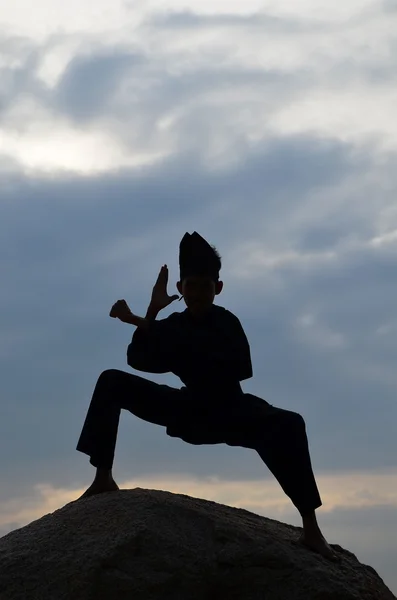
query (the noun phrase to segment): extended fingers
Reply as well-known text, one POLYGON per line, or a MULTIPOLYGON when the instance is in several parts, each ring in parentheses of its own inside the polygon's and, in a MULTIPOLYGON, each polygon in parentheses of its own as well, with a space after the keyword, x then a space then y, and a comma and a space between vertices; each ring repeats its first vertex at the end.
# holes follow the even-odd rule
POLYGON ((168 280, 168 269, 167 265, 163 265, 160 270, 156 283, 157 284, 167 284, 168 280))

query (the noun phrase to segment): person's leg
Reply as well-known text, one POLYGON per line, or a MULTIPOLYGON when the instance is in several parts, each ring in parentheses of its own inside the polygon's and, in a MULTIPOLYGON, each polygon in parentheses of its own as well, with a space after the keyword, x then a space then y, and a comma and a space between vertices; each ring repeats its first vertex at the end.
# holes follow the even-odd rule
POLYGON ((302 516, 307 514, 319 508, 322 504, 312 468, 304 419, 298 413, 273 407, 268 408, 258 423, 258 435, 256 447, 257 452, 277 479, 284 491, 289 497, 302 516))
POLYGON ((125 409, 142 419, 163 426, 167 425, 167 416, 171 415, 176 408, 177 398, 179 390, 174 390, 166 386, 162 386, 141 377, 118 370, 107 370, 102 373, 97 382, 77 446, 77 450, 88 455, 91 463, 97 469, 95 478, 92 484, 81 497, 91 496, 98 493, 117 490, 118 487, 112 476, 112 470, 121 409, 125 409))
POLYGON ((263 416, 256 422, 261 424, 256 429, 257 442, 255 448, 259 455, 276 478, 284 491, 290 498, 302 517, 303 531, 300 541, 307 546, 326 557, 332 559, 336 557, 324 537, 318 525, 315 512, 322 504, 312 467, 304 419, 297 413, 277 408, 264 403, 263 416))

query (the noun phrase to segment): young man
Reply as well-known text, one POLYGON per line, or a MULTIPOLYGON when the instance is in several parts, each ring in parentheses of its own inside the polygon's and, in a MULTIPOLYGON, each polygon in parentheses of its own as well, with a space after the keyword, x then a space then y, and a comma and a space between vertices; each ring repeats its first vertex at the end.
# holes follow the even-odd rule
POLYGON ((250 347, 240 322, 231 312, 214 304, 214 298, 222 292, 223 284, 219 279, 221 260, 219 254, 197 233, 184 235, 180 245, 180 279, 176 285, 188 308, 182 312, 175 312, 165 319, 156 321, 157 314, 179 297, 167 294, 168 268, 163 265, 153 290, 150 304, 145 319, 133 314, 124 300, 118 300, 109 315, 137 327, 127 351, 127 362, 133 369, 151 373, 173 372, 184 384, 183 389, 157 384, 139 376, 116 370, 102 372, 97 382, 78 444, 77 450, 90 456, 90 462, 96 469, 95 479, 82 497, 119 489, 111 474, 121 409, 128 410, 141 419, 166 427, 167 434, 193 444, 212 444, 221 443, 255 449, 300 513, 303 521, 302 543, 330 560, 336 558, 323 536, 316 521, 315 510, 322 505, 312 469, 304 420, 299 414, 274 407, 258 397, 243 392, 240 382, 252 377, 250 347))

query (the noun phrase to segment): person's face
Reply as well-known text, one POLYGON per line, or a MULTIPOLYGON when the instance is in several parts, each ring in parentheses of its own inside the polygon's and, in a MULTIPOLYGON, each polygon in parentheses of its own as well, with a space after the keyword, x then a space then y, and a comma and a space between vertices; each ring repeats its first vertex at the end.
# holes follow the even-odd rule
POLYGON ((221 292, 223 286, 222 282, 216 282, 209 277, 199 276, 191 276, 186 278, 181 282, 176 283, 179 292, 184 298, 187 308, 194 314, 199 314, 208 310, 213 304, 215 296, 221 292))

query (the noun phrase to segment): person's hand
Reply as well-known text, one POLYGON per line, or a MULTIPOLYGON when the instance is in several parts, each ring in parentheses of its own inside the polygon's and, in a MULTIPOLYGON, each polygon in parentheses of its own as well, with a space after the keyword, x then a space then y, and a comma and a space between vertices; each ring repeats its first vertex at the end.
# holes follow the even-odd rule
POLYGON ((109 316, 113 318, 118 318, 120 321, 131 324, 135 324, 136 319, 136 315, 132 313, 125 300, 118 300, 112 307, 110 311, 109 316))
POLYGON ((151 308, 155 310, 159 311, 171 304, 175 300, 179 299, 178 295, 169 296, 167 291, 168 279, 169 274, 167 265, 163 265, 161 269, 156 282, 153 288, 150 304, 151 308))

